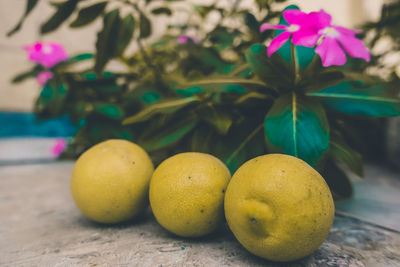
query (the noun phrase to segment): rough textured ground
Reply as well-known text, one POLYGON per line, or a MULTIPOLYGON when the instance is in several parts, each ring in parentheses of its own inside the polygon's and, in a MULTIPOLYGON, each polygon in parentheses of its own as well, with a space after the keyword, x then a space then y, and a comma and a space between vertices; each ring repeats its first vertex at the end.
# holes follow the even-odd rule
MULTIPOLYGON (((139 221, 117 226, 102 226, 88 221, 80 214, 73 203, 69 190, 69 179, 73 166, 71 162, 38 165, 0 166, 0 266, 69 266, 73 265, 86 266, 277 266, 278 264, 260 259, 248 253, 236 241, 225 226, 216 234, 202 239, 192 240, 175 237, 161 228, 149 213, 139 221)), ((400 233, 341 214, 337 214, 333 228, 326 242, 312 255, 303 260, 283 266, 400 266, 400 233)))

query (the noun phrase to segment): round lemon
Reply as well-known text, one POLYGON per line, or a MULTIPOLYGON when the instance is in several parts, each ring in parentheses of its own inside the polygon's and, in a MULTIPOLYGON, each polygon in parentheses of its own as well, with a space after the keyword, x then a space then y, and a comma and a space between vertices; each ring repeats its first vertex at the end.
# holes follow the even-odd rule
POLYGON ((139 146, 131 142, 124 140, 108 140, 92 147, 80 156, 74 167, 70 183, 71 190, 74 201, 83 214, 88 218, 94 221, 102 223, 116 223, 129 220, 145 209, 148 203, 148 190, 150 179, 154 169, 153 164, 147 153, 139 146))
POLYGON ((274 261, 290 261, 298 259, 310 254, 320 246, 326 238, 330 230, 334 216, 334 204, 330 190, 321 175, 305 162, 295 157, 279 154, 269 154, 249 160, 236 171, 227 189, 225 200, 225 213, 228 224, 238 241, 248 250, 255 255, 274 261))
POLYGON ((155 170, 150 183, 150 204, 154 215, 156 219, 164 228, 177 235, 185 237, 196 237, 205 235, 215 230, 222 221, 224 216, 223 205, 223 201, 226 188, 231 176, 229 171, 225 165, 218 159, 212 155, 201 153, 189 152, 175 155, 162 162, 155 170))

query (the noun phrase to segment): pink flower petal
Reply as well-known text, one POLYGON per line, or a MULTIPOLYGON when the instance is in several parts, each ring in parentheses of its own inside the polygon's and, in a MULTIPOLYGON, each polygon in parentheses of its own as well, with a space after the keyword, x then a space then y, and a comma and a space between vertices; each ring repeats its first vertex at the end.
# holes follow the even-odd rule
POLYGON ((31 45, 24 46, 24 49, 27 51, 29 60, 30 60, 36 63, 39 63, 46 67, 51 67, 60 62, 68 59, 68 56, 64 48, 61 44, 52 42, 38 42, 31 45))
POLYGON ((309 18, 311 22, 312 20, 314 27, 316 27, 318 30, 331 26, 332 16, 328 13, 321 9, 321 10, 317 12, 313 12, 309 13, 309 18))
POLYGON ((287 31, 282 33, 273 39, 268 47, 267 52, 268 56, 270 56, 280 48, 290 37, 291 33, 287 31))
POLYGON ((178 43, 184 44, 182 43, 187 43, 187 42, 189 38, 189 37, 185 35, 182 35, 177 38, 178 43))
POLYGON ((315 50, 316 53, 320 55, 322 62, 322 66, 327 67, 333 65, 344 65, 346 62, 346 56, 342 49, 335 38, 330 37, 326 36, 323 40, 317 47, 315 50))
POLYGON ((333 25, 335 26, 331 26, 336 30, 340 33, 340 34, 345 35, 353 36, 362 32, 361 30, 355 30, 339 26, 333 25))
POLYGON ((301 25, 306 25, 310 24, 310 21, 307 14, 299 10, 292 9, 288 9, 283 12, 283 16, 286 21, 290 24, 301 25))
POLYGON ((288 27, 285 25, 272 25, 268 23, 263 23, 260 27, 259 29, 261 33, 262 32, 263 32, 267 30, 278 29, 285 29, 288 27))
POLYGON ((65 139, 61 138, 58 138, 55 143, 51 150, 51 152, 53 155, 58 157, 65 149, 67 147, 67 143, 65 139))
POLYGON ((340 34, 338 38, 337 39, 347 53, 352 57, 357 58, 361 58, 367 61, 370 61, 370 53, 361 40, 358 39, 354 37, 353 36, 340 34))
POLYGON ((317 43, 320 37, 317 30, 313 27, 305 27, 307 28, 302 28, 299 30, 295 32, 293 32, 292 39, 292 43, 296 45, 299 45, 309 47, 314 47, 317 43))
POLYGON ((37 77, 36 78, 37 82, 42 86, 45 86, 49 79, 50 80, 53 76, 52 72, 48 71, 44 71, 40 73, 39 73, 37 77))

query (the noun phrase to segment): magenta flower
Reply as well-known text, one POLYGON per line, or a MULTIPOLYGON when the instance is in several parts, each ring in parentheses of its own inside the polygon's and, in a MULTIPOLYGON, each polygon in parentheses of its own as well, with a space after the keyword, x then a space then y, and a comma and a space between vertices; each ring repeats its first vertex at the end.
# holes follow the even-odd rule
POLYGON ((185 35, 181 35, 177 38, 177 42, 182 44, 186 43, 190 40, 195 43, 197 44, 201 42, 198 38, 194 36, 185 35))
POLYGON ((44 71, 40 73, 39 73, 37 77, 36 78, 37 82, 42 86, 45 86, 46 84, 53 76, 52 72, 48 71, 44 71))
POLYGON ((293 44, 298 45, 309 47, 315 46, 318 40, 318 29, 313 21, 313 14, 312 16, 299 10, 285 10, 282 15, 289 24, 290 25, 271 25, 267 23, 263 23, 260 27, 261 32, 272 29, 285 30, 272 40, 267 51, 269 57, 275 52, 285 43, 292 37, 291 41, 293 44))
POLYGON ((320 56, 324 67, 335 65, 344 65, 347 61, 345 52, 352 57, 361 58, 369 62, 370 58, 370 53, 361 41, 354 36, 360 31, 358 31, 331 24, 332 19, 331 15, 322 10, 318 12, 305 13, 299 10, 287 10, 283 12, 283 16, 290 25, 271 25, 267 23, 262 24, 260 28, 261 32, 271 29, 285 30, 282 33, 273 39, 268 47, 268 56, 270 56, 275 52, 287 41, 291 38, 291 42, 295 45, 299 45, 309 47, 313 47, 317 45, 315 52, 320 56))
POLYGON ((315 21, 318 28, 318 36, 323 38, 316 48, 315 51, 321 58, 323 66, 325 67, 333 65, 344 65, 346 62, 346 57, 345 52, 352 57, 357 58, 361 58, 367 61, 370 61, 370 53, 361 40, 357 39, 355 35, 360 32, 343 27, 331 24, 332 16, 321 9, 319 12, 312 12, 313 16, 315 16, 315 21))
POLYGON ((52 154, 57 157, 64 151, 67 146, 67 144, 66 140, 62 138, 58 138, 55 142, 55 143, 52 148, 51 151, 52 154))
POLYGON ((63 45, 53 42, 37 42, 31 45, 24 46, 24 48, 28 53, 28 58, 33 62, 39 63, 48 68, 49 68, 60 62, 69 59, 63 45))

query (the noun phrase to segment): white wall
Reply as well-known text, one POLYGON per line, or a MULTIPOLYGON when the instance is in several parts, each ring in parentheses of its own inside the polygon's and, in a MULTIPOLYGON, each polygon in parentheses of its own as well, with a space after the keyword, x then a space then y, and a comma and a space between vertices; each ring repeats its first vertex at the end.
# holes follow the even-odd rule
MULTIPOLYGON (((52 8, 48 5, 48 1, 39 1, 38 6, 28 18, 25 22, 22 30, 10 38, 6 38, 6 33, 15 25, 25 9, 25 0, 0 0, 0 107, 0 111, 8 110, 11 111, 28 111, 32 110, 35 99, 40 91, 39 87, 33 79, 16 85, 10 83, 11 78, 16 74, 32 66, 32 64, 27 61, 25 52, 21 48, 23 45, 32 43, 38 40, 49 40, 61 42, 66 46, 69 53, 72 54, 85 51, 94 51, 94 45, 97 31, 101 26, 100 20, 82 30, 71 30, 65 25, 53 33, 41 37, 38 32, 40 24, 46 20, 53 12, 52 8)), ((364 20, 375 19, 379 18, 380 6, 384 0, 291 0, 289 3, 297 4, 302 9, 308 12, 318 10, 322 8, 333 15, 335 23, 345 26, 350 27, 361 24, 364 20)), ((243 0, 240 6, 245 7, 252 4, 252 0, 243 0)), ((161 22, 157 24, 163 26, 154 30, 160 33, 163 31, 164 24, 161 22)), ((196 0, 191 0, 198 3, 212 2, 214 1, 196 0)), ((221 0, 223 3, 228 4, 234 0, 221 0)))

